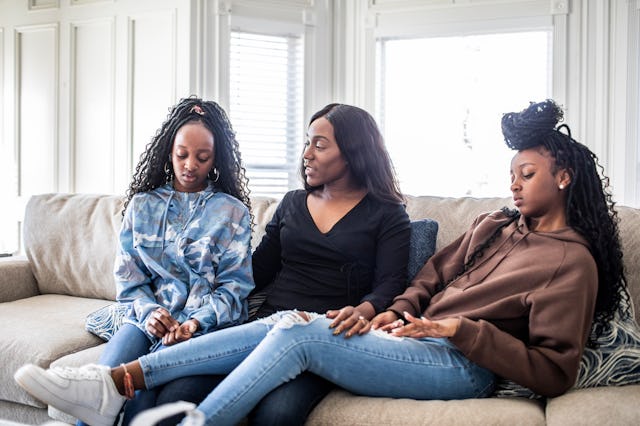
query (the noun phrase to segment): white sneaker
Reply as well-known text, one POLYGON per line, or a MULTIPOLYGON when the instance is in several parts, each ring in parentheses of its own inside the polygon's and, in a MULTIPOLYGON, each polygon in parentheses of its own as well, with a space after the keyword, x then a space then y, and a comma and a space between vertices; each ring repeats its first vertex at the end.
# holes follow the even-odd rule
POLYGON ((183 401, 178 401, 176 402, 164 404, 141 412, 131 422, 130 426, 148 426, 157 424, 161 420, 168 418, 180 413, 186 413, 180 424, 182 426, 204 426, 204 415, 201 411, 195 410, 195 404, 183 401))
POLYGON ((125 401, 125 397, 119 394, 110 375, 110 367, 91 364, 77 368, 63 367, 57 367, 46 370, 32 364, 23 365, 14 375, 14 379, 21 387, 38 399, 93 426, 112 426, 125 401))

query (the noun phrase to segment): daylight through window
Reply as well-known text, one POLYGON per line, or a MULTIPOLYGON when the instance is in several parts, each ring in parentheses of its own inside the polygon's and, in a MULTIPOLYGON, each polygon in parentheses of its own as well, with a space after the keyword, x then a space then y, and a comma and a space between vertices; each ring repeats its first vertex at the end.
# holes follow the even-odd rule
POLYGON ((303 45, 301 36, 276 36, 234 31, 231 35, 230 68, 230 118, 236 132, 250 184, 252 195, 281 196, 289 189, 300 186, 297 167, 303 144, 303 45))
POLYGON ((414 195, 465 196, 509 196, 509 164, 513 154, 504 144, 500 129, 502 113, 521 110, 531 101, 540 101, 551 96, 551 31, 537 31, 453 37, 437 37, 417 39, 380 39, 377 43, 377 114, 404 193, 414 195))

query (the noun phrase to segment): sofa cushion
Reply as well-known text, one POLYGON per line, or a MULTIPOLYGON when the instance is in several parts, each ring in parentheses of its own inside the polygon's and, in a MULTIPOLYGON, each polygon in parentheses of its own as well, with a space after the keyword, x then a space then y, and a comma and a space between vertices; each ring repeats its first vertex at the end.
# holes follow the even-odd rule
POLYGON ((634 303, 634 310, 636 323, 640 324, 640 231, 640 209, 622 206, 617 206, 618 216, 620 220, 619 225, 620 238, 622 246, 624 267, 630 294, 634 303))
POLYGON ((265 227, 271 219, 278 205, 279 201, 278 199, 270 197, 258 196, 251 196, 251 213, 253 216, 253 230, 251 244, 253 251, 258 246, 265 233, 265 227))
POLYGON ((25 250, 38 284, 40 294, 62 294, 115 300, 115 284, 112 272, 117 248, 117 240, 121 224, 122 197, 102 195, 68 194, 45 194, 31 197, 26 207, 24 225, 25 250))
POLYGON ((498 210, 505 206, 513 208, 512 198, 475 198, 469 197, 453 198, 430 196, 407 196, 407 211, 411 220, 429 218, 439 223, 436 249, 439 250, 453 241, 467 231, 477 216, 483 213, 498 210))
POLYGON ((640 399, 640 385, 631 385, 629 386, 591 388, 571 391, 559 397, 548 399, 546 407, 547 426, 595 425, 604 426, 633 425, 638 424, 638 403, 640 399))
POLYGON ((309 416, 306 425, 311 426, 347 425, 356 426, 387 425, 545 425, 545 414, 542 405, 537 401, 521 399, 495 398, 473 399, 445 401, 436 400, 430 401, 420 401, 408 399, 379 398, 356 396, 343 390, 334 390, 319 403, 309 416))
POLYGON ((13 375, 18 368, 26 363, 33 363, 46 368, 51 362, 65 355, 102 343, 100 339, 84 330, 84 321, 87 314, 111 302, 95 299, 90 299, 61 295, 41 295, 15 301, 0 304, 0 324, 3 324, 3 331, 0 335, 0 346, 2 350, 2 363, 0 367, 0 399, 40 407, 44 405, 19 388, 13 379, 13 375))
POLYGON ((18 422, 23 425, 43 425, 51 420, 45 408, 35 407, 23 404, 0 400, 0 426, 5 426, 4 420, 6 420, 18 422))

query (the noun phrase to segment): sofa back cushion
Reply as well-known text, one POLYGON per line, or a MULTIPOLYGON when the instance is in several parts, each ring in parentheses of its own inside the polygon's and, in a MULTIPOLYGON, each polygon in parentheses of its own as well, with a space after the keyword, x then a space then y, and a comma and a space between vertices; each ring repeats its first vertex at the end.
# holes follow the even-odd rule
POLYGON ((635 208, 623 206, 616 206, 620 220, 619 225, 620 238, 622 246, 624 266, 629 290, 634 304, 636 322, 640 325, 640 210, 635 208))
POLYGON ((463 197, 457 198, 430 196, 407 196, 407 212, 412 220, 430 218, 439 223, 436 250, 443 248, 468 230, 473 221, 479 214, 496 210, 506 206, 514 209, 511 198, 479 198, 463 197))
POLYGON ((30 262, 41 294, 59 294, 111 300, 115 300, 115 287, 113 268, 117 246, 117 240, 122 218, 122 196, 78 194, 43 194, 31 197, 26 208, 23 228, 25 251, 30 262))

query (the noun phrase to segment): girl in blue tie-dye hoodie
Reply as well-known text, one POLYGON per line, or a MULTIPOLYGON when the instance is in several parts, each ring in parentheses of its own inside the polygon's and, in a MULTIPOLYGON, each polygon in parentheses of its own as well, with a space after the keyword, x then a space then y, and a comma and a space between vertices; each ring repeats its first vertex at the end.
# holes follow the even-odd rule
MULTIPOLYGON (((241 162, 237 141, 225 112, 214 102, 189 97, 175 105, 141 157, 128 191, 125 203, 119 250, 114 267, 118 302, 130 307, 125 321, 106 346, 98 363, 114 367, 148 353, 189 339, 194 336, 241 323, 247 319, 247 296, 253 288, 250 253, 251 221, 247 182, 241 162)), ((128 406, 124 417, 131 417, 141 409, 154 405, 154 392, 147 392, 134 399, 136 407, 128 406)))

